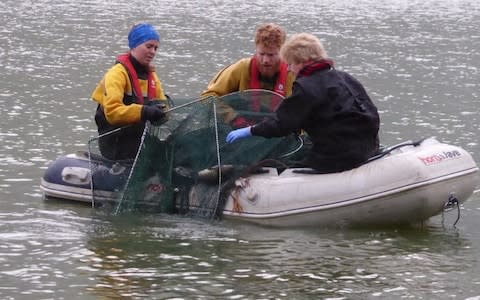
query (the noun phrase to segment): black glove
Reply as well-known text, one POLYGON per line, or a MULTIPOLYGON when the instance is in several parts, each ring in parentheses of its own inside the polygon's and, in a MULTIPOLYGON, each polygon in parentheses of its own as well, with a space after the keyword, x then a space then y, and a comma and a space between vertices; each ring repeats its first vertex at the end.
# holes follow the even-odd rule
POLYGON ((154 125, 160 125, 166 122, 168 119, 164 111, 164 109, 167 107, 161 104, 159 105, 144 105, 142 111, 142 120, 145 121, 149 121, 154 125))

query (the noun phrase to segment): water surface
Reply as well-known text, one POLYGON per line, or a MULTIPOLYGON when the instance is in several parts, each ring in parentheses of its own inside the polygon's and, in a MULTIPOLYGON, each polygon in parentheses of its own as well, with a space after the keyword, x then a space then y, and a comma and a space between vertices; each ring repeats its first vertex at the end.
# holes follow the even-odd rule
POLYGON ((83 149, 96 133, 93 117, 95 105, 89 96, 117 54, 126 51, 128 29, 136 22, 147 21, 158 27, 161 35, 161 46, 155 63, 167 93, 179 102, 196 98, 219 69, 253 53, 253 32, 260 23, 273 21, 285 27, 289 34, 307 31, 320 37, 338 68, 349 72, 362 81, 379 108, 382 120, 381 141, 386 145, 433 136, 465 148, 480 162, 478 118, 480 47, 480 4, 474 0, 384 1, 264 1, 260 4, 243 1, 206 0, 200 3, 191 0, 142 2, 138 1, 4 0, 0 5, 0 66, 2 70, 0 84, 0 237, 0 298, 5 299, 317 299, 475 299, 480 296, 480 235, 476 230, 480 224, 479 197, 477 193, 462 208, 460 222, 454 228, 455 212, 433 218, 421 228, 342 230, 322 229, 282 230, 222 221, 211 223, 174 216, 152 215, 113 217, 87 205, 43 200, 38 184, 47 164, 60 155, 83 149))

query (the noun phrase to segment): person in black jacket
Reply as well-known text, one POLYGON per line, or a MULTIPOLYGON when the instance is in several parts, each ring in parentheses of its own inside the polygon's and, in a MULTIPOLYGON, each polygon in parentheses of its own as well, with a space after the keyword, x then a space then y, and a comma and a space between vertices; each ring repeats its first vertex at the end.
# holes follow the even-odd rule
POLYGON ((298 132, 303 129, 307 133, 313 144, 310 150, 302 161, 300 165, 312 168, 319 173, 334 173, 348 170, 358 167, 378 152, 379 144, 378 134, 380 121, 377 109, 360 82, 347 73, 335 69, 319 39, 309 33, 301 33, 293 36, 283 45, 280 51, 281 56, 289 65, 289 69, 298 75, 293 86, 293 94, 284 100, 278 108, 274 117, 268 118, 255 125, 231 131, 226 138, 227 143, 232 143, 238 140, 252 135, 267 137, 279 137, 298 132))

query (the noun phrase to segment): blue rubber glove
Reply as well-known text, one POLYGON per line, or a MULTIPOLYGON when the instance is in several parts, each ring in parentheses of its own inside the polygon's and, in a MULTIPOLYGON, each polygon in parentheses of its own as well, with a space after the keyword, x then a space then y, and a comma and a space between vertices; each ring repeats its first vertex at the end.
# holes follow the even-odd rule
POLYGON ((234 130, 229 133, 226 138, 226 142, 228 143, 232 143, 237 140, 248 137, 252 136, 251 129, 250 125, 249 127, 242 128, 234 130))

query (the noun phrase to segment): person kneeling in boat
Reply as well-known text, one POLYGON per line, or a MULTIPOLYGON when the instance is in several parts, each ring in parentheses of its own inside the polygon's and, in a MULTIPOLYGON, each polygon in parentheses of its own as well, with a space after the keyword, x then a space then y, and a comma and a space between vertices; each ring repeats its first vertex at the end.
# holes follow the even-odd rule
POLYGON ((301 33, 293 36, 281 47, 280 54, 287 62, 290 70, 297 74, 293 87, 292 95, 284 100, 280 105, 273 116, 255 125, 231 131, 226 138, 227 143, 232 143, 238 140, 252 135, 266 137, 279 137, 297 132, 301 129, 305 130, 314 144, 304 159, 297 165, 314 169, 318 173, 331 173, 345 171, 359 166, 365 162, 378 151, 379 145, 378 133, 379 129, 379 115, 376 107, 359 81, 347 73, 334 69, 333 61, 328 58, 323 45, 317 37, 307 33, 301 33))
POLYGON ((112 160, 122 160, 135 158, 147 120, 156 126, 166 121, 165 109, 167 108, 167 98, 164 92, 160 81, 152 63, 159 46, 160 35, 152 25, 145 23, 134 25, 128 35, 128 45, 130 49, 127 53, 118 56, 115 65, 109 69, 92 94, 92 99, 98 103, 95 119, 100 136, 99 143, 101 154, 105 157, 112 160))

